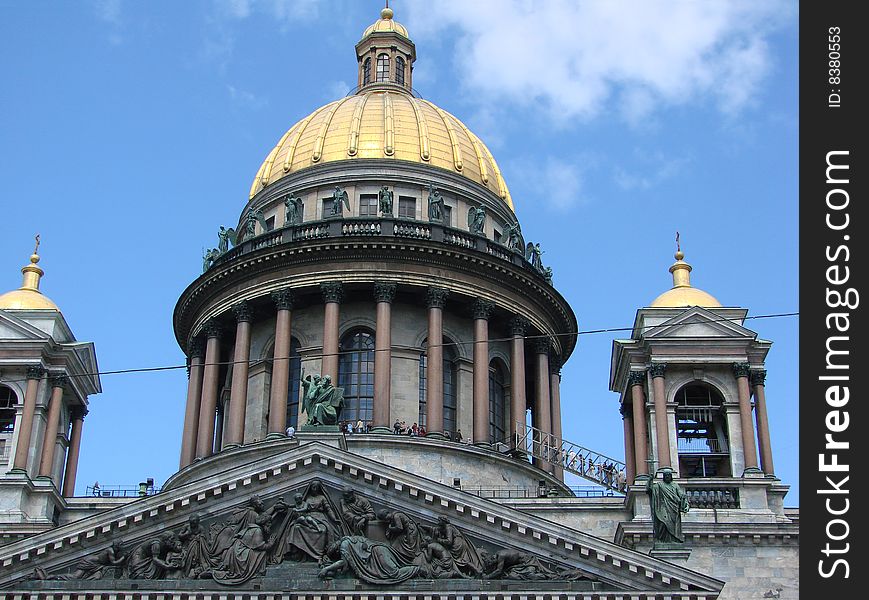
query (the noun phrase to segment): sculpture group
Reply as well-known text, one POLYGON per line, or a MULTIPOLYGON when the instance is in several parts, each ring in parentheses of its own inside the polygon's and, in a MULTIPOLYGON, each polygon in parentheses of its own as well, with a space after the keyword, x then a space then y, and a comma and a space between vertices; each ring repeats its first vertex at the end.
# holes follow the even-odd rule
POLYGON ((67 572, 49 574, 37 569, 33 578, 56 580, 136 579, 153 580, 210 579, 226 586, 237 586, 266 573, 268 566, 287 562, 316 563, 318 577, 325 580, 346 576, 377 585, 397 584, 412 578, 437 579, 474 579, 574 580, 587 578, 582 571, 549 566, 527 552, 506 548, 488 550, 479 547, 445 515, 426 525, 404 511, 385 508, 375 511, 368 499, 348 487, 341 490, 339 502, 335 502, 319 480, 313 480, 302 492, 294 493, 291 504, 280 497, 267 506, 259 496, 252 496, 245 505, 207 527, 203 523, 207 516, 194 513, 182 527, 149 536, 127 549, 118 540, 82 560, 67 572))

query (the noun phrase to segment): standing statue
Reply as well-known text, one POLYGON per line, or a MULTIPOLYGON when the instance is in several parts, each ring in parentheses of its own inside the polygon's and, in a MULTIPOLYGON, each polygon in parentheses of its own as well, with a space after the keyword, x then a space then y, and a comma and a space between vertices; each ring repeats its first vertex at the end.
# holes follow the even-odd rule
POLYGON ((218 249, 213 248, 205 251, 203 257, 203 273, 213 266, 214 262, 222 255, 218 249))
POLYGON ((511 250, 516 250, 521 252, 524 244, 520 226, 518 221, 514 221, 514 223, 508 225, 505 233, 501 241, 511 250))
POLYGON ((388 189, 384 184, 379 191, 379 209, 383 217, 384 216, 393 216, 393 192, 388 189))
POLYGON ((343 216, 343 207, 346 206, 348 213, 350 209, 349 201, 347 192, 336 185, 332 198, 332 207, 331 216, 343 216))
POLYGON ((428 202, 429 212, 429 220, 433 222, 443 222, 444 204, 444 200, 439 191, 431 184, 429 184, 428 202))
POLYGON ((246 215, 242 231, 240 236, 237 236, 236 242, 244 240, 248 240, 256 236, 256 224, 259 223, 263 233, 267 231, 268 227, 263 214, 260 210, 249 209, 246 215))
POLYGON ((235 245, 236 243, 236 231, 232 228, 226 228, 221 225, 218 234, 219 241, 217 250, 222 254, 227 252, 230 244, 235 245))
POLYGON ((343 491, 342 497, 340 503, 341 514, 353 535, 358 535, 365 536, 367 533, 368 522, 376 517, 369 501, 365 498, 356 494, 352 488, 347 487, 343 491))
POLYGON ((468 228, 471 233, 479 234, 483 234, 484 232, 486 216, 486 210, 484 206, 474 207, 473 206, 469 208, 468 217, 468 228))
POLYGON ((532 242, 528 242, 525 253, 525 257, 531 264, 533 268, 539 272, 544 273, 544 268, 542 262, 542 251, 539 243, 535 244, 532 242))
POLYGON ((285 219, 284 226, 296 225, 302 222, 303 203, 301 199, 291 193, 288 193, 285 199, 285 219))
POLYGON ((308 426, 337 425, 344 405, 344 389, 332 386, 331 376, 308 375, 302 381, 303 391, 303 407, 308 417, 308 426))
POLYGON ((654 539, 656 543, 660 542, 664 544, 682 544, 685 540, 682 530, 681 514, 688 512, 689 506, 686 494, 677 483, 673 482, 673 475, 671 470, 664 468, 662 481, 658 481, 653 478, 649 479, 647 485, 647 492, 650 497, 654 539))

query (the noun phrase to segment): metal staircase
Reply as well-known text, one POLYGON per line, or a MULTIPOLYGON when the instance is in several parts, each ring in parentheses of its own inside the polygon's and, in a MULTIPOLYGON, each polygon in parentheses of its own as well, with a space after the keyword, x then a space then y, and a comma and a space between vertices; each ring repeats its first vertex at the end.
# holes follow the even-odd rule
POLYGON ((514 445, 516 451, 558 467, 614 491, 625 492, 625 466, 623 462, 547 433, 523 423, 517 423, 514 445))

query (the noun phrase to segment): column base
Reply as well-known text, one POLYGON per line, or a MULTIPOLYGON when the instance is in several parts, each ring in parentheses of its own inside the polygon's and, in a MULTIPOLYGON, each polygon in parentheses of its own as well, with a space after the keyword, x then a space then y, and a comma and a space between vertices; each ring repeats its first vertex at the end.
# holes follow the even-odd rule
POLYGON ((332 431, 326 431, 326 426, 319 426, 307 431, 303 429, 297 432, 296 437, 300 445, 308 443, 317 442, 330 446, 336 447, 342 450, 347 450, 347 443, 344 434, 340 432, 340 428, 336 425, 332 431))
POLYGON ((748 478, 760 478, 764 477, 764 473, 758 468, 754 467, 746 467, 741 477, 748 478))
POLYGON ((269 432, 264 440, 269 441, 285 439, 289 437, 285 433, 275 432, 269 432))
POLYGON ((650 475, 646 474, 640 474, 635 476, 633 484, 636 485, 640 484, 640 483, 644 484, 652 478, 650 475))
POLYGON ((425 437, 428 438, 438 440, 450 440, 447 436, 440 432, 427 432, 425 437))
POLYGON ((385 426, 374 426, 367 432, 371 434, 386 435, 393 435, 394 433, 393 429, 389 427, 385 426))
POLYGON ((239 448, 243 445, 239 443, 230 443, 228 444, 227 444, 221 448, 221 451, 231 450, 237 448, 239 448))
POLYGON ((487 449, 492 449, 492 444, 489 442, 473 442, 472 444, 473 446, 482 448, 487 449))

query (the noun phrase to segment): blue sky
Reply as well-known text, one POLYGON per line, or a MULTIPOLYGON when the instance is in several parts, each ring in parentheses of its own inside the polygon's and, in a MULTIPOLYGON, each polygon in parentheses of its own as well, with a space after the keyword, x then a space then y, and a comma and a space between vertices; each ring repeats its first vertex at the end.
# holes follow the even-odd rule
MULTIPOLYGON (((462 119, 493 151, 513 196, 525 238, 540 242, 557 287, 575 309, 582 330, 630 326, 637 310, 669 287, 675 232, 679 230, 694 284, 729 306, 744 306, 754 315, 798 311, 797 212, 798 97, 797 13, 796 2, 570 2, 397 0, 390 3, 418 46, 413 85, 422 95, 462 119)), ((0 200, 4 217, 0 245, 0 291, 16 288, 37 232, 42 236, 43 291, 59 305, 79 339, 94 341, 102 370, 183 364, 170 323, 179 293, 200 273, 202 248, 215 246, 218 226, 236 224, 254 175, 265 155, 292 124, 323 104, 346 94, 356 81, 354 44, 383 7, 379 0, 175 2, 100 1, 59 3, 0 0, 0 200)), ((107 376, 86 420, 78 484, 134 484, 149 476, 161 483, 177 469, 186 385, 184 370, 107 376)), ((622 424, 608 379, 612 334, 584 335, 563 373, 564 438, 623 458, 622 424)), ((768 359, 767 397, 777 475, 792 488, 785 505, 798 505, 798 318, 751 320, 746 325, 775 343, 768 359)))

